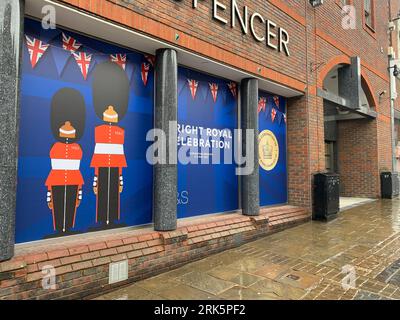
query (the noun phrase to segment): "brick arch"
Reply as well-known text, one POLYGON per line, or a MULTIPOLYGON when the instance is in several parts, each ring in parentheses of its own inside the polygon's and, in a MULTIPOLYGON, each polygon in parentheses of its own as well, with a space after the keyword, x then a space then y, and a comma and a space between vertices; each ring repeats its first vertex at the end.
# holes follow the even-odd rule
POLYGON ((376 109, 377 105, 378 107, 378 102, 374 93, 372 84, 367 74, 363 71, 361 73, 361 77, 362 87, 365 93, 369 104, 371 108, 376 109))
POLYGON ((327 75, 336 65, 341 64, 348 64, 348 66, 351 62, 349 57, 345 55, 341 55, 333 58, 326 63, 321 69, 318 75, 318 88, 322 88, 324 80, 327 75))
MULTIPOLYGON (((318 75, 317 84, 318 82, 318 88, 322 88, 324 80, 328 74, 336 65, 342 64, 346 64, 348 65, 352 63, 349 56, 345 55, 341 55, 334 57, 327 62, 321 69, 318 75)), ((378 103, 372 89, 373 88, 372 84, 367 75, 363 70, 361 76, 362 87, 366 95, 371 108, 377 109, 378 103)))

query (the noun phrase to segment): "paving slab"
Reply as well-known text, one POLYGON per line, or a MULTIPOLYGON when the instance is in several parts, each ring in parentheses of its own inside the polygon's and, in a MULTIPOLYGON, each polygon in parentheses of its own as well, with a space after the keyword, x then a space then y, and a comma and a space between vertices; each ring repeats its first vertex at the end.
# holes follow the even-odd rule
POLYGON ((194 271, 179 278, 179 281, 188 286, 193 287, 212 294, 217 295, 221 293, 226 290, 235 286, 235 284, 231 282, 215 278, 203 272, 194 271))
POLYGON ((138 282, 128 287, 103 295, 97 299, 197 299, 201 300, 214 299, 305 299, 309 300, 390 299, 400 299, 400 199, 370 202, 341 212, 336 220, 327 223, 311 221, 299 226, 279 232, 244 245, 188 264, 180 268, 149 279, 138 282))

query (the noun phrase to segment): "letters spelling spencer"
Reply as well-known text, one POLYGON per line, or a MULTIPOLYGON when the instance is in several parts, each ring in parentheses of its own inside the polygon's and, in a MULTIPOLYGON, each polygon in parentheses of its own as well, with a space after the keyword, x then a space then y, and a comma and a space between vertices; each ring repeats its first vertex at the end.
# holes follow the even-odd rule
MULTIPOLYGON (((235 28, 238 21, 243 33, 247 35, 249 31, 257 42, 265 42, 268 47, 279 52, 283 52, 288 56, 290 56, 289 45, 290 38, 288 33, 284 28, 276 26, 278 25, 270 20, 266 19, 260 14, 257 12, 250 14, 247 6, 243 6, 242 12, 240 10, 236 0, 230 0, 230 22, 226 17, 228 9, 227 5, 221 0, 212 0, 212 18, 217 21, 225 25, 230 24, 231 28, 235 28), (265 31, 260 31, 262 29, 265 31)), ((191 0, 193 9, 197 9, 200 0, 191 0)), ((174 1, 179 2, 182 0, 175 0, 174 1)))

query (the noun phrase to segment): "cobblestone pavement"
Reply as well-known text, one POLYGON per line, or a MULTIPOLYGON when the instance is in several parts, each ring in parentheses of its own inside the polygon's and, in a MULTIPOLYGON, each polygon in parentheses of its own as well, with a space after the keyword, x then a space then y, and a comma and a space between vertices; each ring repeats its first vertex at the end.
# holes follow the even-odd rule
POLYGON ((342 212, 337 219, 328 223, 312 222, 265 237, 261 239, 184 266, 180 268, 146 280, 138 282, 130 286, 99 297, 99 299, 290 299, 400 299, 400 199, 378 201, 342 212))

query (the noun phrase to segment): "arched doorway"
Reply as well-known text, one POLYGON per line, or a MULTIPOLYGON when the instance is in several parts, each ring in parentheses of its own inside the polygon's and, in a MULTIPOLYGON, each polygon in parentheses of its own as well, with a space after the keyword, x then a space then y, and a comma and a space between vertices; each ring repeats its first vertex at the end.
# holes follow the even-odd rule
POLYGON ((359 57, 350 58, 341 56, 333 59, 321 69, 319 80, 318 96, 323 97, 324 121, 325 157, 325 171, 339 173, 341 182, 341 196, 352 197, 371 197, 376 195, 375 187, 377 182, 370 180, 376 178, 370 173, 375 171, 378 160, 373 147, 376 143, 376 121, 372 121, 376 118, 376 110, 377 103, 367 75, 362 72, 359 57))

